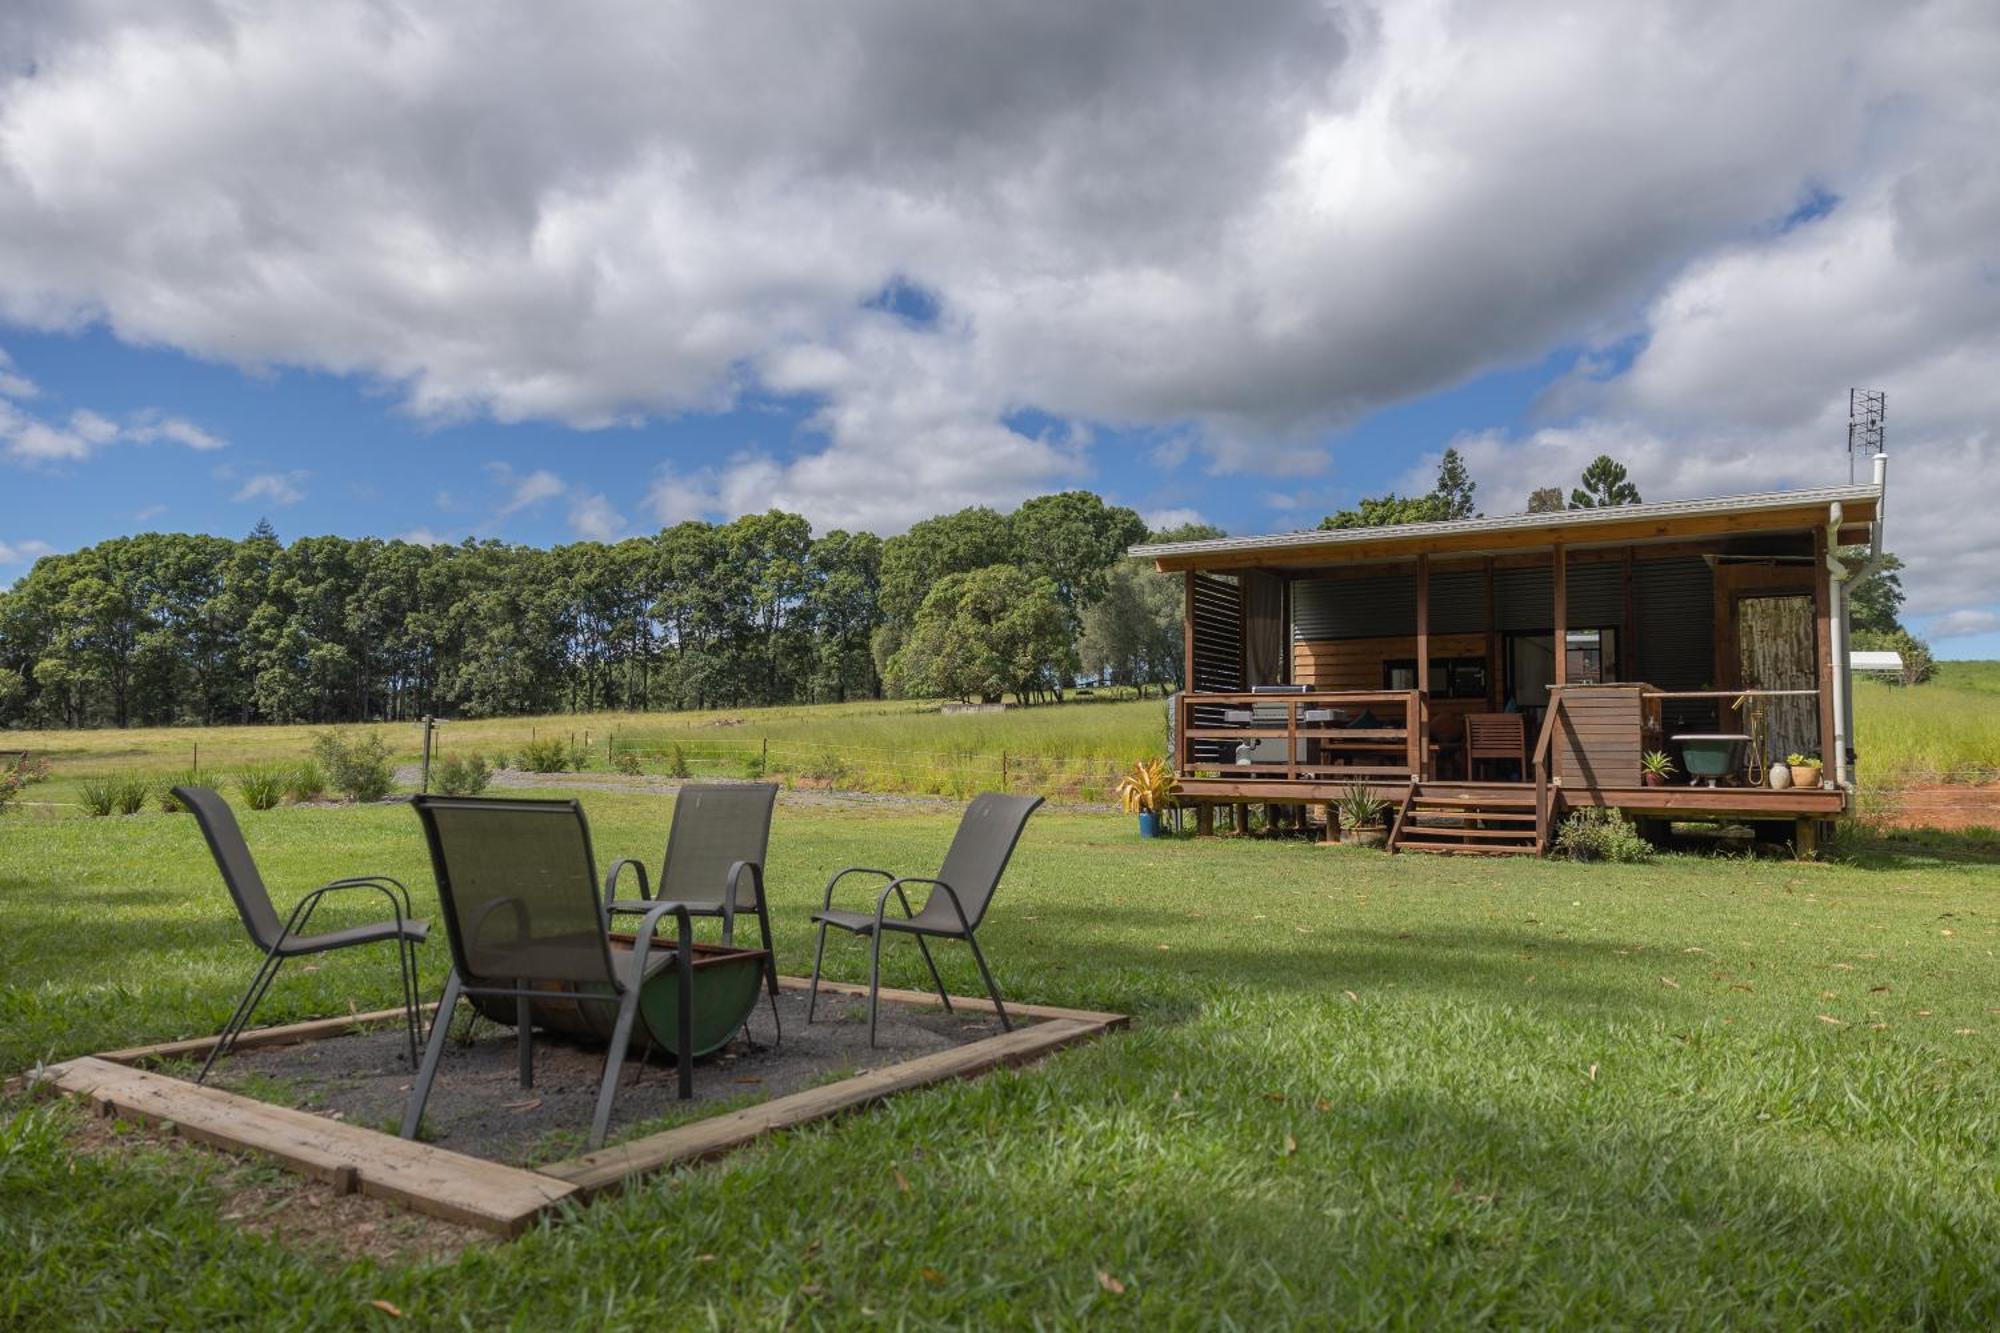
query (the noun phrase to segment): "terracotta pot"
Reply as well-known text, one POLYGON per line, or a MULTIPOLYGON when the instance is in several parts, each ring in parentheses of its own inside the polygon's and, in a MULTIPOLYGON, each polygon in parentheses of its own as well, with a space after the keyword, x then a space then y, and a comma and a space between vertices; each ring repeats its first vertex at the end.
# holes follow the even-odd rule
POLYGON ((1790 769, 1793 787, 1816 789, 1820 786, 1822 770, 1821 766, 1791 765, 1790 769))
POLYGON ((1644 786, 1654 788, 1665 786, 1666 779, 1664 775, 1660 773, 1647 771, 1642 773, 1642 781, 1644 786))

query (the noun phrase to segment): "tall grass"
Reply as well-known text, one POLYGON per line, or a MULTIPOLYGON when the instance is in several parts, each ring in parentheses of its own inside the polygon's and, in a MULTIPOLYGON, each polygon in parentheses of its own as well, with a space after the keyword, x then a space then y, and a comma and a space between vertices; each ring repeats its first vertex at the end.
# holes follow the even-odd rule
MULTIPOLYGON (((1869 786, 1899 786, 1914 783, 1993 780, 2000 777, 2000 695, 2000 668, 1989 673, 1955 670, 1942 672, 1938 679, 1919 687, 1906 687, 1859 679, 1855 685, 1856 745, 1862 782, 1869 786)), ((2000 666, 1987 663, 1952 663, 1952 668, 2000 666)))

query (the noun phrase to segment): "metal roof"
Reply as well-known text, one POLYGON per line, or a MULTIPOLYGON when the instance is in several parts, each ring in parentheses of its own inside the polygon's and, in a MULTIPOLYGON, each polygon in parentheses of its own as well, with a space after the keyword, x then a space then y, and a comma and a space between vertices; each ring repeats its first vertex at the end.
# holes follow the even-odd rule
POLYGON ((1454 537, 1479 534, 1545 530, 1576 530, 1598 525, 1660 518, 1721 515, 1864 501, 1879 501, 1881 490, 1868 484, 1702 499, 1506 515, 1446 521, 1330 530, 1316 529, 1268 535, 1137 545, 1128 552, 1132 557, 1159 558, 1268 552, 1275 554, 1298 548, 1336 547, 1343 544, 1454 537))

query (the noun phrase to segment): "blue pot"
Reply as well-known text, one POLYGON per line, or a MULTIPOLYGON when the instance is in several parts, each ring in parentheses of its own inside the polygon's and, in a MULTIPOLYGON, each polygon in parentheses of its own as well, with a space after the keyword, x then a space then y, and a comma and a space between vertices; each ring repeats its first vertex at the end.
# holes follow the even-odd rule
POLYGON ((1159 836, 1159 815, 1155 812, 1141 812, 1138 816, 1139 833, 1141 837, 1150 838, 1159 836))

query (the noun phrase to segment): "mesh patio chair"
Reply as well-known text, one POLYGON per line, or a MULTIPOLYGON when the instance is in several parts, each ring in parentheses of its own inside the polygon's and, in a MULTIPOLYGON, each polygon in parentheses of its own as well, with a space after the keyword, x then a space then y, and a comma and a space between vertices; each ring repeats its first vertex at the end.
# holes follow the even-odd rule
POLYGON ((212 1047, 195 1081, 202 1084, 219 1058, 232 1048, 287 959, 389 941, 396 947, 411 1066, 416 1066, 420 1011, 415 948, 427 938, 427 923, 413 919, 408 889, 387 876, 348 877, 319 886, 304 896, 281 922, 230 806, 213 788, 176 785, 172 794, 195 818, 252 942, 265 953, 263 960, 216 1044, 212 1047), (393 919, 313 934, 304 933, 325 896, 350 890, 378 892, 390 901, 393 919))
MULTIPOLYGON (((754 909, 766 958, 766 976, 774 1026, 778 1025, 778 978, 764 887, 764 867, 777 788, 776 784, 715 783, 684 785, 677 796, 658 883, 659 899, 680 902, 690 917, 716 917, 722 920, 722 943, 733 944, 736 914, 754 909)), ((639 860, 623 858, 613 863, 603 885, 609 915, 643 914, 655 904, 646 868, 639 860), (616 898, 618 876, 629 866, 638 877, 638 899, 616 898)))
POLYGON ((828 925, 870 939, 869 1023, 871 1048, 876 1040, 881 942, 885 931, 914 935, 944 1006, 950 1012, 952 1005, 928 947, 927 938, 958 938, 968 943, 1004 1028, 1011 1031, 1011 1023, 975 935, 1028 818, 1042 803, 1042 797, 983 793, 969 804, 937 877, 897 876, 885 870, 854 866, 837 872, 828 882, 823 907, 813 918, 819 925, 807 1019, 813 1020, 828 925), (878 894, 872 914, 832 909, 833 891, 842 878, 858 874, 878 876, 889 881, 878 894), (909 884, 925 884, 932 888, 921 911, 912 912, 904 887, 909 884), (905 917, 899 919, 886 915, 890 896, 897 897, 905 917))
POLYGON ((550 998, 550 988, 567 983, 562 999, 617 1006, 588 1144, 593 1151, 605 1141, 617 1080, 630 1042, 643 982, 669 965, 676 967, 679 989, 679 1095, 692 1098, 692 937, 688 910, 679 903, 658 900, 648 907, 630 953, 618 958, 610 948, 607 917, 598 892, 588 826, 580 805, 575 801, 421 795, 412 799, 430 850, 453 964, 401 1125, 402 1138, 415 1137, 441 1058, 451 1016, 462 996, 515 999, 520 1086, 533 1085, 532 1000, 550 998), (678 921, 678 943, 672 949, 652 950, 654 930, 669 915, 678 921))

